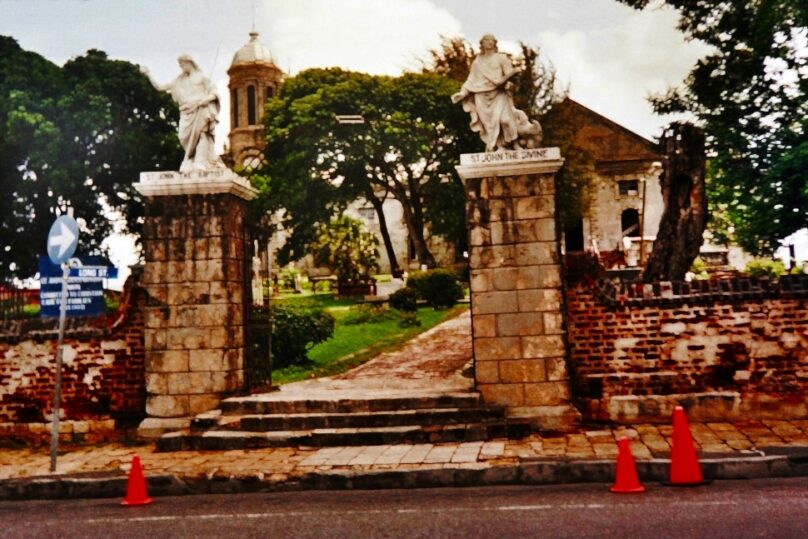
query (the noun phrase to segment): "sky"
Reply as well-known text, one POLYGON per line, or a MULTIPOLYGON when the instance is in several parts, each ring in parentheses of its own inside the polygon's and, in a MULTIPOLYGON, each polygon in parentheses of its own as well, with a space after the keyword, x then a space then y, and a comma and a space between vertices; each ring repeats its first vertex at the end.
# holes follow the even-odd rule
MULTIPOLYGON (((308 67, 336 66, 378 74, 396 74, 417 68, 429 49, 438 45, 441 36, 462 35, 476 44, 485 32, 496 35, 503 50, 515 50, 518 40, 540 48, 546 60, 553 63, 573 98, 646 137, 655 137, 669 120, 654 115, 645 97, 682 81, 697 59, 708 50, 701 42, 687 42, 676 29, 677 13, 669 9, 633 10, 613 0, 514 0, 498 2, 475 0, 0 0, 0 34, 14 36, 25 49, 32 50, 59 64, 92 48, 102 49, 111 56, 147 66, 158 81, 167 82, 178 74, 176 56, 189 52, 222 91, 227 87, 226 70, 236 50, 246 42, 253 24, 281 69, 292 74, 308 67)), ((226 135, 229 108, 224 105, 220 133, 226 135)), ((221 91, 222 100, 227 101, 227 92, 221 91)))
MULTIPOLYGON (((246 43, 253 25, 283 71, 290 75, 309 67, 335 66, 377 74, 396 74, 417 68, 429 49, 439 45, 441 36, 464 36, 475 45, 483 34, 494 33, 504 51, 515 51, 519 41, 539 47, 545 60, 552 63, 572 98, 643 136, 653 139, 672 118, 654 115, 646 97, 681 83, 697 60, 710 51, 702 42, 686 40, 676 28, 677 12, 654 5, 639 12, 613 0, 91 0, 0 0, 0 34, 15 37, 23 48, 36 52, 59 64, 92 48, 104 50, 109 56, 147 66, 157 81, 168 82, 178 74, 176 56, 189 52, 219 88, 223 106, 217 138, 221 149, 229 126, 226 71, 236 50, 246 43)), ((121 263, 129 263, 124 253, 121 263)))

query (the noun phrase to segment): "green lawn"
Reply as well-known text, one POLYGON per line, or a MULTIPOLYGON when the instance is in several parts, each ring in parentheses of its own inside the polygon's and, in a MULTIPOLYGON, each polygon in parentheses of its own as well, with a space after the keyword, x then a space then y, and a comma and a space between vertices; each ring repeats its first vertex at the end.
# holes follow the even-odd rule
POLYGON ((336 317, 338 312, 358 303, 358 299, 346 298, 339 298, 331 293, 303 293, 301 294, 283 294, 273 297, 273 303, 281 302, 285 304, 325 308, 336 317))
POLYGON ((396 349, 408 340, 468 308, 468 306, 460 306, 450 309, 437 311, 429 307, 418 308, 417 316, 422 326, 402 328, 396 319, 362 324, 346 324, 342 323, 354 301, 346 300, 336 300, 330 294, 285 299, 282 301, 315 301, 329 311, 336 319, 335 333, 331 339, 312 348, 309 353, 311 363, 303 366, 290 366, 273 372, 273 384, 283 384, 310 378, 339 374, 361 364, 382 352, 396 349))

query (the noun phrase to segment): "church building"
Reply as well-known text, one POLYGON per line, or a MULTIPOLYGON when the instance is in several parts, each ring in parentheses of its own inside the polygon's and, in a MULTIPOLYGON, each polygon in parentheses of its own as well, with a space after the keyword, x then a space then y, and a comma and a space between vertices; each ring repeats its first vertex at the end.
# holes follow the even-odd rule
POLYGON ((571 132, 572 145, 587 152, 594 159, 594 170, 586 185, 583 216, 578 226, 566 231, 564 245, 567 252, 590 250, 596 252, 625 251, 629 265, 639 254, 640 243, 646 255, 650 253, 664 207, 659 179, 664 158, 656 144, 569 98, 555 106, 565 119, 571 132))

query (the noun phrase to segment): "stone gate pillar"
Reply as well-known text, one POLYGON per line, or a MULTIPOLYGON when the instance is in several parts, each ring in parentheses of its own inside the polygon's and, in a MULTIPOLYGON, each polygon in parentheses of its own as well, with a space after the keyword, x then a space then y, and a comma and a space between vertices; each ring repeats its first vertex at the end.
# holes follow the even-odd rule
POLYGON ((145 200, 144 246, 145 264, 142 283, 149 296, 145 314, 145 335, 146 419, 140 424, 139 435, 144 438, 156 437, 167 431, 189 427, 191 416, 217 407, 223 396, 239 390, 243 386, 245 268, 244 223, 247 202, 256 196, 256 192, 247 181, 228 169, 187 173, 169 172, 142 173, 135 187, 145 200))
POLYGON ((569 427, 578 420, 579 414, 570 403, 570 387, 567 367, 559 236, 555 216, 555 175, 563 164, 558 147, 462 155, 458 172, 466 186, 470 252, 471 304, 476 386, 487 403, 506 406, 509 416, 529 418, 541 428, 554 429, 569 427))

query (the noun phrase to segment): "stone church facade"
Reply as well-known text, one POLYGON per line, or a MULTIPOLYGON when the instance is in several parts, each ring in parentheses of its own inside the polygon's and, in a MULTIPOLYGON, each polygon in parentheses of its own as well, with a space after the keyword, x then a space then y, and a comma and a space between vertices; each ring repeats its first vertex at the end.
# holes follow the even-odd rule
POLYGON ((566 231, 564 244, 567 251, 591 250, 596 252, 625 251, 630 240, 632 251, 639 252, 639 244, 644 242, 644 252, 649 252, 656 235, 664 206, 659 179, 663 158, 654 143, 573 100, 567 99, 557 105, 568 120, 572 135, 572 145, 590 154, 594 161, 594 173, 589 179, 584 197, 585 208, 579 226, 566 231))

